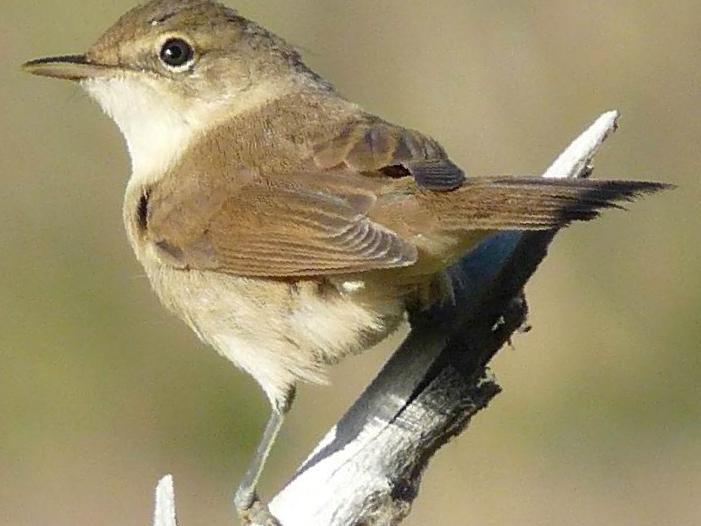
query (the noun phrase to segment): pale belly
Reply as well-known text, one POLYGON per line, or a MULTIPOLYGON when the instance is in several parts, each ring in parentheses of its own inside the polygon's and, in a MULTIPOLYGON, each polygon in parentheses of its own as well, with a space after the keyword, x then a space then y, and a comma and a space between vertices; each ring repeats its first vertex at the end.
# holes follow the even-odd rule
POLYGON ((151 283, 165 306, 186 322, 202 340, 256 379, 272 401, 279 399, 299 381, 324 382, 324 367, 339 360, 348 354, 360 352, 382 340, 398 327, 404 318, 404 300, 393 291, 358 283, 303 281, 294 282, 242 278, 211 272, 177 270, 155 263, 146 267, 151 283))

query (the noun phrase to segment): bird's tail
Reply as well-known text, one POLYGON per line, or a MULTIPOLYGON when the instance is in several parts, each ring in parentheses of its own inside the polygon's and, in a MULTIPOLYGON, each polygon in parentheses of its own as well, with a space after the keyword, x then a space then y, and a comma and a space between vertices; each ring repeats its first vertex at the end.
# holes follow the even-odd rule
POLYGON ((463 186, 452 192, 424 192, 416 196, 433 216, 434 224, 444 231, 479 230, 540 230, 564 227, 575 221, 588 221, 597 217, 602 210, 613 208, 623 209, 626 202, 631 202, 642 195, 670 188, 670 185, 652 182, 591 180, 587 179, 554 179, 511 177, 481 178, 466 179, 463 186))

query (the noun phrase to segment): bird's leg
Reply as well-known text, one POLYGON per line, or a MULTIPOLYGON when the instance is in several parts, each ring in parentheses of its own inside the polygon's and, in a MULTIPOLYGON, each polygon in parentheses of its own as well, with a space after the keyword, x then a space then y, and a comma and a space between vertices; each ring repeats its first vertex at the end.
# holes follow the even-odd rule
POLYGON ((280 430, 294 398, 294 388, 290 390, 283 399, 272 404, 272 411, 260 442, 245 474, 235 494, 234 502, 239 515, 244 525, 252 523, 270 526, 275 526, 279 524, 270 513, 265 505, 259 501, 256 489, 264 467, 273 445, 280 430))

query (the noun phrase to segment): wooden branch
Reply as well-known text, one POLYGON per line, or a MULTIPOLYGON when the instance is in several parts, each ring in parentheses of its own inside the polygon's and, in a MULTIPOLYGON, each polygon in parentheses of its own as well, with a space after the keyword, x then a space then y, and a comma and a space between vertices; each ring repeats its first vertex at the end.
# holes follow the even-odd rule
MULTIPOLYGON (((556 231, 525 233, 503 233, 494 236, 450 270, 456 289, 456 303, 411 315, 411 333, 368 388, 321 442, 288 484, 271 502, 270 509, 284 526, 340 526, 397 524, 407 516, 418 493, 422 474, 434 452, 466 428, 472 416, 485 407, 501 390, 486 367, 489 361, 525 322, 528 309, 521 290, 545 256, 556 231)), ((601 145, 617 127, 617 112, 607 112, 564 151, 543 176, 552 178, 587 177, 591 174, 591 161, 601 145)), ((172 508, 172 482, 166 479, 164 491, 159 492, 160 515, 168 517, 172 508)), ((156 522, 157 526, 174 526, 174 513, 171 522, 156 522)))

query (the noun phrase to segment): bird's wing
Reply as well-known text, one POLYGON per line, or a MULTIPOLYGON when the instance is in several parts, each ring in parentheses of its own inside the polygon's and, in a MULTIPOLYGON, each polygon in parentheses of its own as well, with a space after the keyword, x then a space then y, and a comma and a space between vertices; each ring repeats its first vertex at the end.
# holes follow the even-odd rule
POLYGON ((316 165, 322 169, 327 169, 343 167, 366 175, 398 178, 411 175, 418 186, 429 190, 442 191, 450 191, 459 187, 465 182, 465 174, 459 167, 452 163, 439 143, 431 138, 418 132, 389 124, 381 120, 355 122, 344 128, 341 133, 329 141, 322 142, 316 146, 314 154, 316 165))
POLYGON ((413 244, 368 218, 367 213, 375 201, 374 194, 338 183, 337 187, 321 189, 293 183, 265 180, 254 177, 242 185, 213 188, 194 184, 191 189, 176 185, 159 185, 149 196, 143 225, 144 235, 156 248, 156 252, 164 263, 181 268, 218 271, 240 276, 287 278, 353 273, 411 265, 416 261, 417 251, 413 244))
POLYGON ((383 190, 391 189, 396 179, 412 179, 422 188, 445 191, 459 187, 464 181, 464 173, 448 159, 446 154, 437 142, 417 132, 390 125, 377 118, 350 123, 332 138, 318 141, 311 146, 312 156, 304 161, 301 173, 267 174, 263 177, 243 173, 248 168, 227 165, 217 178, 210 173, 200 177, 172 177, 153 188, 148 196, 142 223, 144 235, 156 248, 156 252, 164 263, 181 268, 213 270, 237 275, 288 278, 352 273, 407 266, 417 262, 417 248, 387 225, 376 222, 369 216, 383 190))

